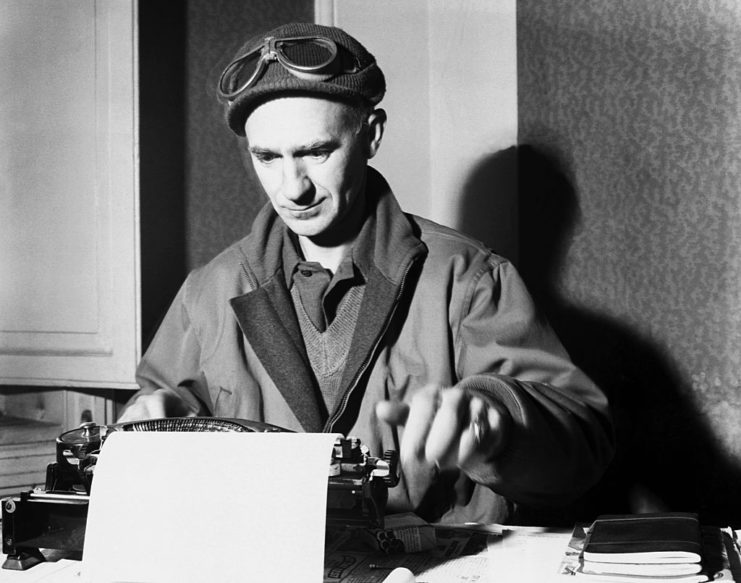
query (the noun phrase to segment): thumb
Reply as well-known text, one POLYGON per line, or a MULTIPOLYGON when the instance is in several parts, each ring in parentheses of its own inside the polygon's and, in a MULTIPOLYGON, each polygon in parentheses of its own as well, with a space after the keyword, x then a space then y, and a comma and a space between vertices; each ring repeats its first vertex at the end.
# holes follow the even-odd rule
POLYGON ((409 407, 406 403, 386 400, 384 401, 379 401, 376 405, 375 410, 378 418, 393 426, 402 426, 406 423, 409 413, 409 407))

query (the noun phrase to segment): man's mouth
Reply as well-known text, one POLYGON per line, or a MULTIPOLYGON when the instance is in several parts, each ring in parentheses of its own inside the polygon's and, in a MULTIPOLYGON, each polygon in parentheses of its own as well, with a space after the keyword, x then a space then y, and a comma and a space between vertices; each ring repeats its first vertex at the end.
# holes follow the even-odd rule
POLYGON ((297 218, 301 218, 307 215, 311 215, 315 214, 318 210, 318 208, 322 201, 318 201, 307 206, 297 207, 284 207, 284 210, 291 216, 297 218))

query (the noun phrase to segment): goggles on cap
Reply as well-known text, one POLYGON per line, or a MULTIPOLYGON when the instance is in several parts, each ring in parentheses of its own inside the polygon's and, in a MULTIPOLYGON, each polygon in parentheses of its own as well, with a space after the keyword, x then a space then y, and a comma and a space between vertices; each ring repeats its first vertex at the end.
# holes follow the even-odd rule
POLYGON ((234 60, 226 67, 219 80, 218 89, 221 97, 229 101, 233 100, 245 90, 255 85, 265 72, 270 63, 277 62, 290 74, 302 80, 313 81, 324 81, 342 72, 354 72, 358 69, 343 70, 337 44, 331 39, 320 36, 307 36, 305 37, 284 38, 266 37, 260 46, 234 60))

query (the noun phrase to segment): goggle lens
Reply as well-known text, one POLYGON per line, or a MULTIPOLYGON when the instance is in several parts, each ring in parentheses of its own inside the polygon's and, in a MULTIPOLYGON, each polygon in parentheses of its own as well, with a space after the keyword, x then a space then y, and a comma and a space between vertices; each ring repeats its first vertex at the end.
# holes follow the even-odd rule
POLYGON ((222 74, 218 88, 222 97, 231 100, 248 88, 254 85, 262 75, 270 62, 277 61, 288 72, 301 79, 320 81, 328 79, 337 73, 339 68, 337 45, 330 39, 319 37, 279 39, 268 38, 258 47, 229 64, 222 74))
POLYGON ((259 51, 255 51, 250 54, 244 56, 231 63, 225 70, 220 80, 219 86, 219 90, 223 97, 228 97, 234 95, 253 83, 258 70, 258 66, 262 57, 259 51))
POLYGON ((287 40, 275 43, 281 54, 291 65, 301 69, 311 70, 325 67, 334 61, 337 51, 327 44, 314 41, 308 41, 302 42, 298 41, 287 40))

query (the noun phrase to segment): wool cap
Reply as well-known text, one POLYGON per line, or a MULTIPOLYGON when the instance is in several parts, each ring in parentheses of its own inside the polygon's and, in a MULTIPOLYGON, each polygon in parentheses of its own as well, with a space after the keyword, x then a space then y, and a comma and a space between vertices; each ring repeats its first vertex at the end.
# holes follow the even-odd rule
POLYGON ((235 60, 262 46, 267 38, 283 39, 301 37, 325 37, 337 44, 338 58, 343 66, 334 76, 324 80, 299 78, 287 70, 278 61, 270 61, 262 74, 252 86, 248 87, 231 99, 224 99, 226 123, 236 135, 244 136, 244 125, 249 114, 260 104, 271 99, 291 94, 324 96, 343 101, 376 105, 383 98, 385 91, 385 78, 374 57, 354 38, 339 28, 307 23, 290 23, 253 37, 245 43, 235 55, 235 60))

